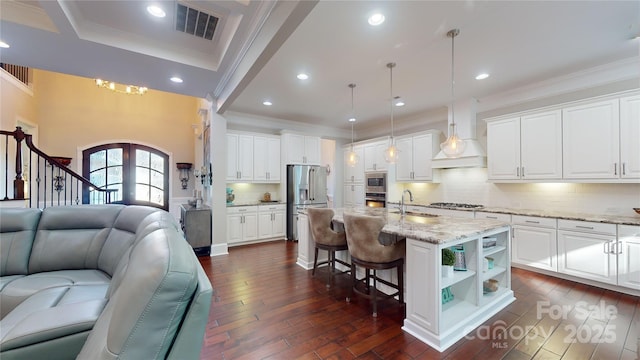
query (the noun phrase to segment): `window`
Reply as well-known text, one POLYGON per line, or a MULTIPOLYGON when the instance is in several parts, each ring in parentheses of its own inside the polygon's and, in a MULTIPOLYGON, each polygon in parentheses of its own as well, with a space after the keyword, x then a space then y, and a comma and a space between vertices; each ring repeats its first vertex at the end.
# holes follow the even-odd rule
MULTIPOLYGON (((92 183, 101 188, 116 190, 112 197, 112 203, 119 203, 129 205, 148 205, 168 210, 169 168, 169 156, 161 151, 144 145, 121 143, 116 143, 97 146, 83 151, 83 176, 89 179, 92 183)), ((94 189, 84 188, 83 193, 83 203, 103 203, 102 197, 94 196, 94 189)))

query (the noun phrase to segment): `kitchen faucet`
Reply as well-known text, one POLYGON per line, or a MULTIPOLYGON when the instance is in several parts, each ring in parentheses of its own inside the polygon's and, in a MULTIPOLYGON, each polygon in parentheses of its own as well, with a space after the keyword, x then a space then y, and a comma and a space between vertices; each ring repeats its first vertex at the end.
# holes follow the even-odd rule
POLYGON ((401 215, 405 215, 406 211, 406 207, 404 201, 404 194, 407 193, 408 193, 410 197, 410 201, 413 202, 413 197, 412 193, 409 189, 405 189, 402 194, 401 196, 400 207, 400 213, 401 215))

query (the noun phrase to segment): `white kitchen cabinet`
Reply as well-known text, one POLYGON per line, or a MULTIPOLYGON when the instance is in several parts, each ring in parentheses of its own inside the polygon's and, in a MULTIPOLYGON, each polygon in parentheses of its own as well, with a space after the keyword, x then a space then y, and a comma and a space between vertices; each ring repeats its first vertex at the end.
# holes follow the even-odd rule
POLYGON ((587 279, 613 284, 617 284, 617 270, 616 257, 610 254, 612 247, 616 242, 616 225, 582 221, 577 221, 558 219, 558 272, 587 279))
POLYGON ((280 137, 253 136, 253 157, 254 165, 253 178, 254 182, 280 182, 281 175, 281 164, 280 137))
POLYGON ((387 171, 387 164, 384 157, 384 152, 388 145, 388 141, 380 141, 375 143, 365 144, 364 147, 364 171, 387 171))
POLYGON ((285 133, 281 136, 283 147, 283 152, 285 161, 285 165, 290 164, 299 164, 320 165, 321 159, 321 146, 320 137, 302 135, 300 134, 285 133))
POLYGON ((544 218, 528 216, 512 215, 513 232, 512 245, 512 255, 511 259, 512 263, 524 265, 551 271, 558 271, 557 258, 558 251, 557 238, 557 223, 555 218, 544 218))
POLYGON ((488 179, 493 180, 521 180, 562 179, 562 114, 560 110, 552 111, 493 121, 489 119, 487 128, 488 179))
POLYGON ((511 221, 511 215, 509 214, 496 213, 488 212, 476 211, 473 216, 477 219, 487 219, 503 221, 503 222, 510 223, 511 221))
POLYGON ((640 94, 633 96, 620 98, 620 146, 621 178, 625 178, 636 179, 640 178, 640 94))
POLYGON ((618 179, 621 171, 620 157, 619 106, 619 99, 612 99, 563 108, 563 175, 565 179, 618 179))
POLYGON ((618 285, 639 290, 640 290, 640 226, 618 225, 618 240, 613 251, 617 254, 618 268, 618 285))
POLYGON ((237 207, 231 207, 227 208, 227 241, 229 245, 251 241, 258 239, 258 229, 257 206, 239 206, 237 207))
POLYGON ((396 138, 396 145, 400 153, 399 157, 396 164, 396 182, 419 182, 432 181, 434 178, 434 171, 432 168, 432 159, 438 151, 438 141, 437 134, 430 133, 404 137, 396 138))
POLYGON ((253 136, 250 135, 227 133, 227 175, 226 177, 228 181, 249 181, 253 180, 254 163, 253 158, 254 154, 253 147, 253 136))
POLYGON ((344 184, 363 183, 364 181, 364 150, 362 146, 358 145, 353 145, 353 151, 357 154, 358 158, 358 162, 352 167, 347 164, 348 157, 350 153, 351 149, 350 144, 343 149, 344 155, 344 184))
POLYGON ((260 239, 284 237, 285 233, 285 218, 286 204, 276 204, 272 205, 258 205, 258 238, 260 239))
POLYGON ((344 207, 360 207, 365 206, 365 197, 364 184, 344 184, 344 207))

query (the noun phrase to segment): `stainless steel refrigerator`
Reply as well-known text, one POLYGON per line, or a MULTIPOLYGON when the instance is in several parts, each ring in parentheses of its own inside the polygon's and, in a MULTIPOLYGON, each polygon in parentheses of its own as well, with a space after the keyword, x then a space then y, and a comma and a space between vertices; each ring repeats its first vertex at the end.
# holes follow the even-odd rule
POLYGON ((326 167, 311 165, 287 165, 287 239, 297 241, 297 220, 298 210, 302 208, 315 207, 327 207, 327 171, 326 167))

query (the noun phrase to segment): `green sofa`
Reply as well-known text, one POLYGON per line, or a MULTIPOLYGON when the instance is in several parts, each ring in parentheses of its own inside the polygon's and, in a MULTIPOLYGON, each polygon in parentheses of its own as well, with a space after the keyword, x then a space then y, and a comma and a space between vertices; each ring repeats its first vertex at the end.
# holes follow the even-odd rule
POLYGON ((151 207, 115 205, 79 205, 47 208, 43 210, 0 208, 0 359, 199 359, 212 296, 211 284, 172 216, 168 212, 151 207))

